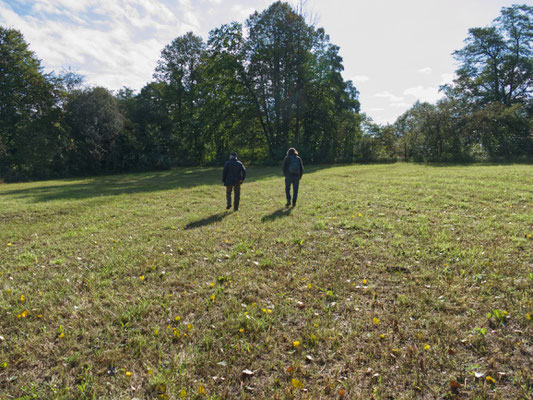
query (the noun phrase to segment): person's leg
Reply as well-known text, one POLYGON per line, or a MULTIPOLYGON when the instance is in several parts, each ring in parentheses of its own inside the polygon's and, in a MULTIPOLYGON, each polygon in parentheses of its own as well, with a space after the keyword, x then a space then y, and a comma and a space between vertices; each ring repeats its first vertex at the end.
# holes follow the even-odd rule
POLYGON ((290 188, 291 181, 290 176, 286 176, 285 179, 285 187, 286 197, 287 201, 286 206, 289 206, 291 201, 290 188))
POLYGON ((235 194, 234 192, 234 210, 237 211, 239 207, 240 199, 240 191, 241 187, 240 183, 238 183, 234 185, 235 194))
POLYGON ((226 191, 227 207, 226 207, 227 209, 231 208, 232 201, 231 200, 231 196, 233 185, 227 185, 226 187, 226 191))
POLYGON ((299 177, 297 176, 293 178, 293 194, 292 205, 295 206, 297 201, 299 185, 299 177))

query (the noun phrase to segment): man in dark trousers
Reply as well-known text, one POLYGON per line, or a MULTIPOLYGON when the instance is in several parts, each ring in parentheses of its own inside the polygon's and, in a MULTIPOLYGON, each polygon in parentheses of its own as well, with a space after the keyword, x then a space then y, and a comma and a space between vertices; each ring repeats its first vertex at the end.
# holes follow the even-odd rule
POLYGON ((295 148, 292 147, 287 150, 287 155, 284 160, 282 167, 285 178, 285 185, 286 197, 287 201, 286 206, 289 207, 291 203, 291 198, 290 189, 291 183, 293 187, 292 206, 295 207, 298 195, 299 182, 304 172, 303 162, 295 148))
POLYGON ((232 190, 234 190, 234 204, 233 202, 234 211, 237 211, 239 207, 240 197, 240 189, 241 185, 245 179, 246 171, 243 163, 237 160, 237 153, 233 151, 230 155, 229 160, 225 162, 222 175, 222 180, 226 188, 227 205, 226 209, 230 209, 232 204, 231 197, 232 190))

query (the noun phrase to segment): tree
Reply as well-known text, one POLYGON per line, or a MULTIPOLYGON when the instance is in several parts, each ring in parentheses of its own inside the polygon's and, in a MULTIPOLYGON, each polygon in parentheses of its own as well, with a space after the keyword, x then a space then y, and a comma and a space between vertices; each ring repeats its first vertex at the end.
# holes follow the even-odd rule
POLYGON ((456 72, 457 76, 453 85, 446 86, 445 90, 450 97, 463 99, 481 106, 494 102, 499 102, 507 106, 517 103, 525 103, 531 100, 531 95, 533 88, 533 7, 525 5, 515 5, 511 7, 502 9, 501 15, 493 22, 493 26, 482 28, 471 28, 464 48, 453 53, 460 65, 456 72))
POLYGON ((121 169, 122 163, 119 142, 122 138, 125 120, 120 111, 117 100, 105 88, 97 87, 90 89, 80 90, 71 98, 66 107, 66 121, 70 130, 73 143, 70 155, 70 166, 72 171, 82 174, 121 169))
POLYGON ((67 139, 61 125, 62 113, 59 106, 61 93, 59 80, 48 74, 43 74, 40 61, 28 47, 21 33, 15 30, 0 27, 0 176, 9 179, 26 179, 32 177, 46 177, 53 173, 55 168, 59 168, 60 159, 67 143, 67 139))
POLYGON ((172 137, 174 141, 173 147, 180 153, 176 153, 176 160, 180 163, 198 163, 202 161, 203 143, 201 121, 199 120, 200 102, 198 95, 198 84, 201 78, 199 72, 201 62, 205 48, 202 38, 190 32, 175 39, 163 49, 154 74, 155 82, 164 83, 163 93, 166 109, 172 122, 172 137))

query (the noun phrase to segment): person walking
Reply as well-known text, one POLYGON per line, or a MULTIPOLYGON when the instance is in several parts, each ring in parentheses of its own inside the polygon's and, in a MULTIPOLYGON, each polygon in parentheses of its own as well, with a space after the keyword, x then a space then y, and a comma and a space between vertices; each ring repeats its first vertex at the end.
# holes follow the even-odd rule
POLYGON ((291 184, 293 188, 292 204, 293 208, 296 204, 298 195, 299 182, 304 172, 303 162, 295 148, 292 147, 288 149, 287 154, 283 162, 282 167, 283 173, 285 177, 285 189, 287 202, 286 205, 288 208, 291 204, 291 195, 290 190, 291 184))
POLYGON ((242 162, 237 159, 237 152, 232 152, 228 160, 225 162, 222 175, 222 180, 226 188, 226 193, 227 205, 226 209, 230 209, 232 205, 232 192, 234 189, 234 201, 233 203, 234 211, 238 211, 240 200, 240 193, 241 185, 245 179, 246 175, 246 170, 242 162))

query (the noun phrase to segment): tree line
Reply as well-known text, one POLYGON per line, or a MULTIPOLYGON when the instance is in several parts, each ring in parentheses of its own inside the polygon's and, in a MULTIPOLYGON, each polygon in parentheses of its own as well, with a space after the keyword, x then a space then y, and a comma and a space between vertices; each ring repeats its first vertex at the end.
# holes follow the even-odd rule
POLYGON ((417 102, 391 125, 381 126, 371 123, 366 125, 374 147, 368 146, 368 158, 397 159, 436 162, 495 161, 531 161, 533 157, 533 7, 525 5, 515 5, 504 9, 489 27, 470 29, 463 48, 452 53, 459 65, 452 83, 440 87, 445 96, 435 104, 417 102))
POLYGON ((506 8, 490 27, 470 29, 464 48, 453 53, 460 65, 453 83, 442 88, 446 96, 436 104, 417 103, 392 125, 376 125, 360 111, 357 89, 342 77, 343 65, 338 46, 331 43, 325 31, 308 23, 300 11, 280 0, 261 12, 255 12, 242 24, 233 22, 212 30, 206 41, 190 32, 174 39, 162 51, 151 81, 138 92, 125 88, 113 93, 105 88, 84 86, 82 77, 68 70, 60 74, 44 73, 40 61, 17 30, 0 27, 0 177, 6 180, 17 180, 92 174, 114 171, 145 170, 183 165, 208 165, 221 163, 232 149, 240 153, 241 158, 258 163, 280 162, 288 146, 296 146, 310 163, 392 161, 398 159, 421 161, 447 161, 528 157, 533 151, 531 131, 533 110, 531 97, 532 79, 533 7, 523 5, 506 8))

